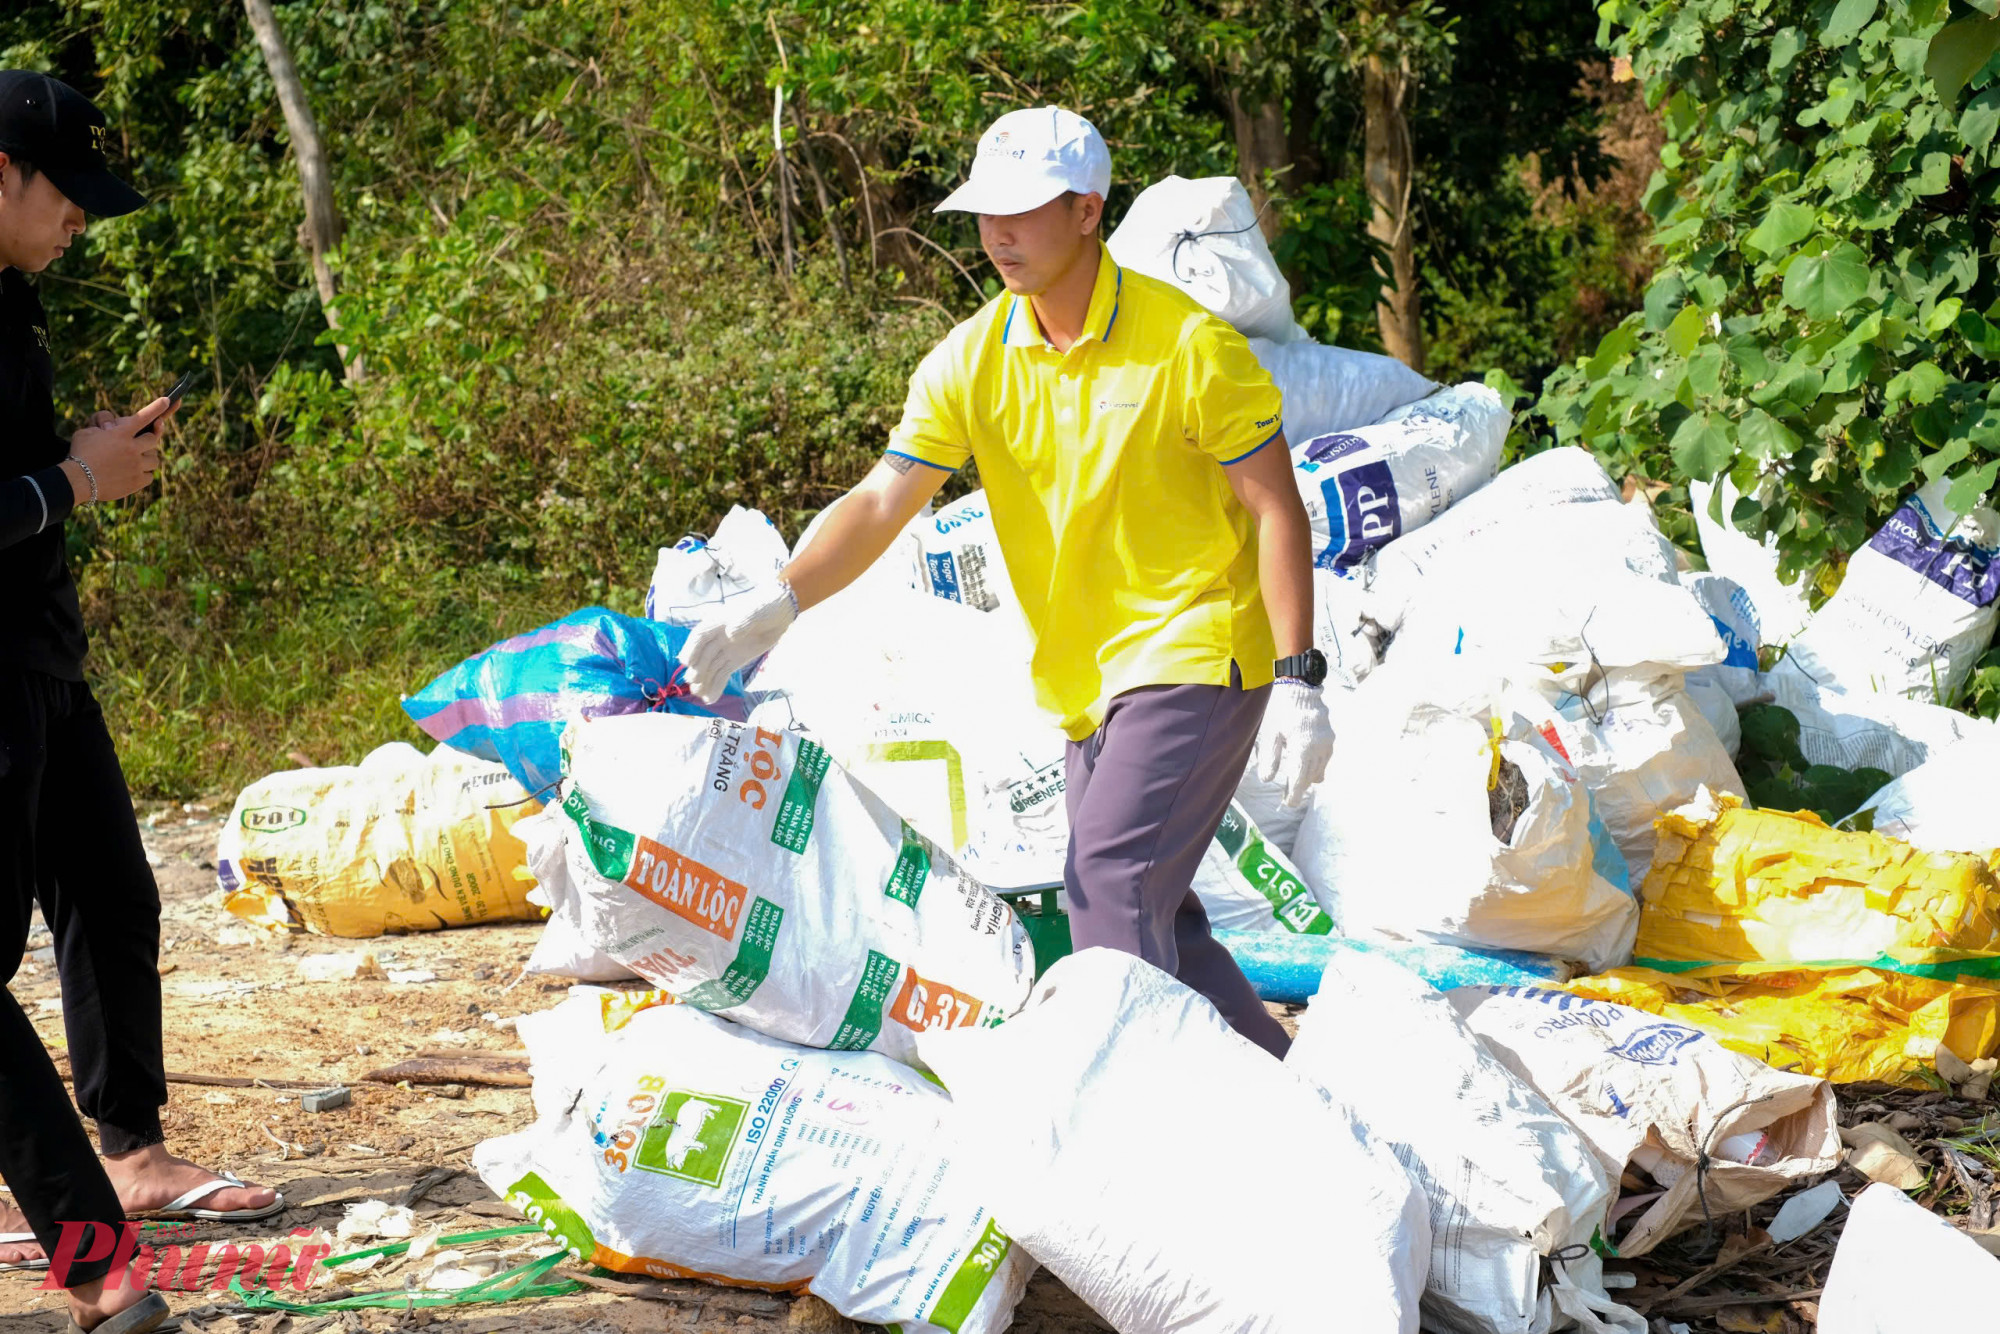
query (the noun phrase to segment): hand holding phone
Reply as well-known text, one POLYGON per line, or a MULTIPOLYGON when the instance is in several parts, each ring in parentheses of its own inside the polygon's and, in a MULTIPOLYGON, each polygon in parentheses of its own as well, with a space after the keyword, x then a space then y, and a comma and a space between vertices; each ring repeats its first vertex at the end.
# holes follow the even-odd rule
POLYGON ((169 401, 169 406, 165 411, 137 431, 134 435, 145 435, 154 433, 160 416, 172 411, 179 403, 195 378, 195 371, 191 369, 182 375, 164 395, 169 401))

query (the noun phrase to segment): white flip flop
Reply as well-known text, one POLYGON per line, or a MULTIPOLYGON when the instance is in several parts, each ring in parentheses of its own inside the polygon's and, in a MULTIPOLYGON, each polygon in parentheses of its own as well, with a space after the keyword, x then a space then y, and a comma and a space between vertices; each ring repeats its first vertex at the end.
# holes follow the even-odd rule
POLYGON ((195 1208, 195 1204, 221 1190, 231 1188, 248 1188, 246 1183, 231 1172, 221 1172, 209 1181, 190 1190, 163 1208, 133 1216, 166 1221, 185 1220, 238 1223, 259 1221, 273 1216, 285 1210, 285 1197, 280 1192, 271 1204, 262 1208, 230 1211, 195 1208))
MULTIPOLYGON (((18 1262, 0 1262, 0 1273, 13 1272, 40 1271, 48 1269, 50 1262, 44 1257, 40 1259, 18 1262)), ((0 1234, 0 1246, 34 1242, 39 1241, 33 1232, 13 1232, 0 1234)))

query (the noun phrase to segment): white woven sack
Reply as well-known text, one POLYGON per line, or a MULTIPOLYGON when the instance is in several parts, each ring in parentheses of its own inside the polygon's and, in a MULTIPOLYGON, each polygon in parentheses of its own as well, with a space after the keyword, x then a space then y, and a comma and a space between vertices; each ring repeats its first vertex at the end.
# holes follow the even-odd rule
POLYGON ((844 772, 818 744, 794 732, 681 715, 638 714, 579 721, 566 730, 563 818, 536 826, 537 838, 560 839, 567 874, 547 885, 557 915, 568 916, 592 945, 687 1003, 803 1046, 868 1049, 909 1060, 920 1028, 995 1024, 1023 1003, 1033 974, 1033 952, 1013 911, 844 772))
POLYGON ((1016 1240, 1122 1334, 1414 1334, 1432 1234, 1422 1193, 1373 1132, 1308 1080, 1231 1031, 1209 1002, 1164 972, 1128 954, 1095 947, 1060 960, 1038 983, 1028 1009, 997 1029, 924 1035, 922 1054, 951 1090, 956 1134, 983 1171, 983 1194, 1016 1240))
POLYGON ((1258 226, 1257 211, 1237 177, 1183 178, 1172 174, 1138 194, 1106 244, 1119 265, 1178 287, 1247 337, 1289 341, 1304 336, 1292 318, 1289 284, 1277 265, 1258 226))
POLYGON ((2000 848, 2000 802, 1993 801, 1993 783, 2000 774, 2000 737, 1980 735, 1939 750, 1933 757, 1898 777, 1871 796, 1861 809, 1872 811, 1873 831, 1902 839, 1925 851, 1967 853, 1985 857, 2000 848))
POLYGON ((1454 1008, 1499 1060, 1528 1083, 1590 1142, 1614 1187, 1634 1161, 1650 1174, 1664 1193, 1605 1231, 1620 1256, 1641 1256, 1678 1229, 1702 1221, 1704 1196, 1711 1217, 1737 1212, 1839 1166, 1841 1153, 1833 1089, 1825 1080, 1779 1072, 1692 1029, 1633 1008, 1538 988, 1465 987, 1446 993, 1454 1008), (1740 1147, 1751 1149, 1754 1163, 1730 1156, 1740 1147))
POLYGON ((1625 871, 1614 849, 1599 850, 1589 795, 1562 744, 1560 718, 1542 697, 1469 659, 1447 660, 1429 672, 1379 672, 1358 690, 1325 780, 1316 788, 1292 855, 1340 932, 1353 938, 1524 950, 1584 961, 1594 972, 1626 962, 1636 930, 1639 904, 1602 871, 1625 871), (1504 838, 1497 837, 1491 812, 1496 774, 1496 722, 1498 759, 1519 769, 1528 799, 1504 838))
POLYGON ((1927 703, 1952 704, 1993 638, 2000 604, 2000 513, 1982 506, 1960 516, 1944 503, 1952 481, 1942 477, 1914 493, 1850 560, 1840 587, 1791 645, 1776 671, 1801 675, 1820 686, 1850 693, 1885 693, 1927 703))
POLYGON ((1423 1301, 1426 1327, 1442 1334, 1536 1334, 1577 1327, 1594 1334, 1646 1334, 1646 1322, 1603 1292, 1601 1260, 1589 1244, 1603 1224, 1612 1189, 1588 1144, 1529 1086, 1497 1062, 1436 989, 1389 960, 1357 952, 1333 954, 1286 1060, 1375 1130, 1422 1185, 1431 1203, 1433 1246, 1423 1301))
POLYGON ((1249 340, 1252 349, 1283 395, 1283 419, 1289 441, 1299 442, 1376 423, 1395 410, 1424 398, 1436 390, 1438 385, 1393 357, 1325 344, 1306 337, 1283 343, 1260 337, 1249 340))
POLYGON ((786 1291, 810 1291, 853 1320, 911 1331, 997 1334, 1007 1328, 1034 1264, 994 1222, 939 1127, 947 1096, 915 1072, 874 1053, 828 1053, 791 1046, 678 1004, 627 1011, 601 994, 574 996, 546 1015, 523 1018, 541 1118, 527 1131, 483 1142, 473 1160, 483 1181, 586 1263, 648 1277, 701 1279, 786 1291))

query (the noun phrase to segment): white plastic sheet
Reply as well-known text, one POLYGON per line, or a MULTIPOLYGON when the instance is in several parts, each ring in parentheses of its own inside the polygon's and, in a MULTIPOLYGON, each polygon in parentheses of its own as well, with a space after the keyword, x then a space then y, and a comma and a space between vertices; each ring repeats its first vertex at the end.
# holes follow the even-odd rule
POLYGON ((1969 1238, 1889 1184, 1874 1183, 1854 1197, 1819 1304, 1818 1334, 1941 1334, 1945 1331, 1983 1330, 1993 1328, 1993 1294, 2000 1281, 2000 1262, 1969 1238))

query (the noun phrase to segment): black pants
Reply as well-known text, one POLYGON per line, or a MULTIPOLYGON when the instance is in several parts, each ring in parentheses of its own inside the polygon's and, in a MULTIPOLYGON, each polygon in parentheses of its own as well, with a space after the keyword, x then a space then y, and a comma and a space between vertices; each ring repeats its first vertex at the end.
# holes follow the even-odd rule
MULTIPOLYGON (((23 954, 33 905, 38 899, 54 939, 77 1107, 96 1120, 103 1151, 115 1154, 163 1141, 159 1112, 167 1099, 162 1058, 162 1015, 158 971, 160 901, 104 715, 85 684, 0 668, 0 984, 11 979, 23 954)), ((46 1252, 54 1257, 63 1220, 121 1226, 123 1210, 72 1109, 66 1091, 29 1020, 11 993, 0 989, 0 1170, 46 1252)), ((102 1276, 109 1262, 76 1265, 65 1281, 71 1286, 102 1276)))

